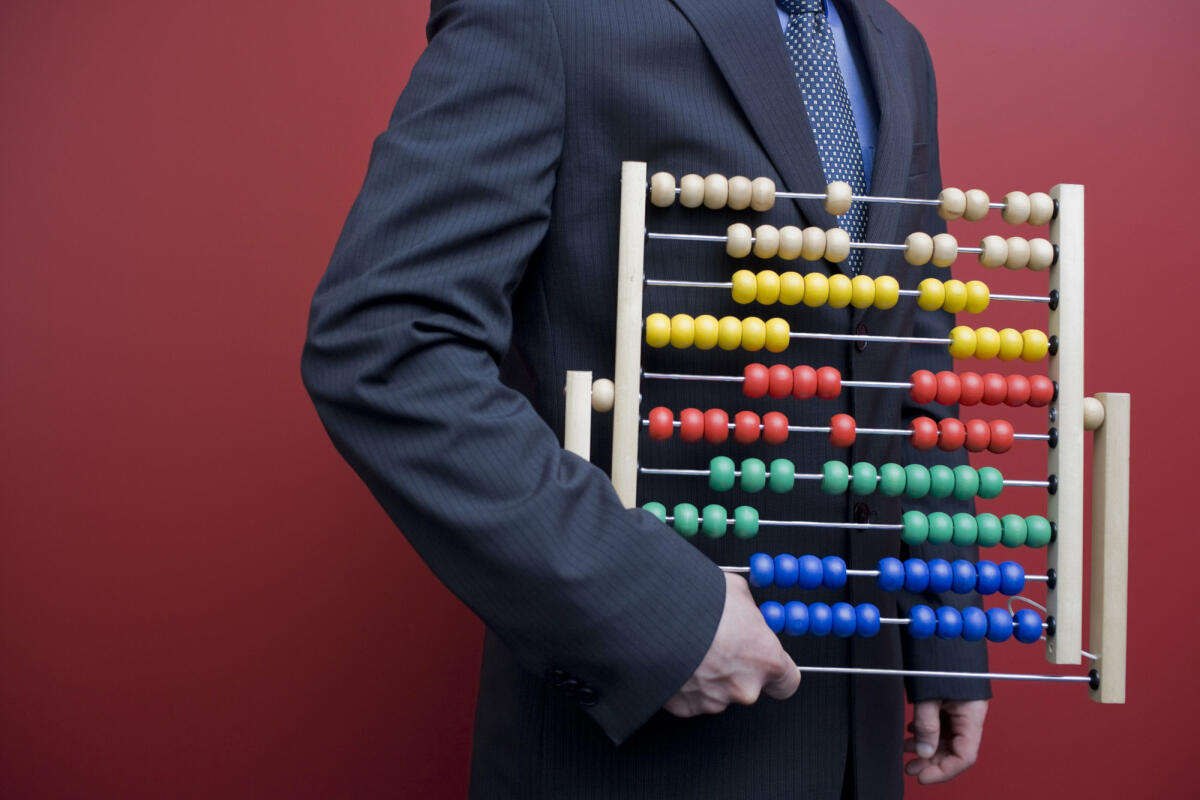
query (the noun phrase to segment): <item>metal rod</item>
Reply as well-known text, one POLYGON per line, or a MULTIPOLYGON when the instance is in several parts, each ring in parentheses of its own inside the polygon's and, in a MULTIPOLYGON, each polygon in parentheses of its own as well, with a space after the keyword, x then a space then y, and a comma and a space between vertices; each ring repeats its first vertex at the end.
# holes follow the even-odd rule
MULTIPOLYGON (((914 433, 912 429, 856 428, 855 432, 859 434, 868 434, 906 436, 910 436, 914 433)), ((810 426, 788 425, 786 429, 790 432, 805 433, 830 433, 832 429, 828 426, 810 426)), ((1029 440, 1049 440, 1050 434, 1022 433, 1014 433, 1014 439, 1029 440)), ((681 428, 683 424, 681 420, 672 420, 672 428, 681 428)), ((726 427, 733 432, 739 426, 734 422, 729 422, 726 427)), ((642 427, 649 427, 650 423, 649 418, 642 418, 641 423, 642 427)), ((765 430, 765 425, 760 423, 758 427, 760 431, 765 430)))
POLYGON ((992 672, 982 673, 944 671, 841 667, 817 667, 796 665, 801 672, 870 675, 893 675, 917 677, 966 678, 997 680, 1019 680, 1090 683, 1093 679, 1089 676, 1044 675, 1016 673, 996 673, 992 672))
MULTIPOLYGON (((646 239, 659 240, 693 241, 714 242, 728 242, 728 236, 724 235, 653 232, 647 231, 646 239)), ((848 246, 853 249, 867 249, 897 251, 903 251, 907 250, 907 245, 903 244, 856 242, 851 241, 848 246)), ((955 249, 959 254, 981 254, 984 250, 980 247, 970 247, 960 246, 955 249)), ((756 243, 758 237, 750 236, 751 245, 756 243)))
MULTIPOLYGON (((656 468, 638 467, 639 473, 649 475, 710 477, 711 469, 656 468)), ((1041 488, 1046 488, 1051 483, 1047 480, 1003 479, 1002 485, 1041 488)), ((823 480, 825 476, 821 473, 795 473, 792 477, 796 480, 823 480)), ((741 470, 734 470, 733 477, 741 477, 741 470)), ((768 470, 763 476, 769 479, 771 474, 768 470)), ((882 480, 881 476, 876 476, 877 482, 882 480)))
MULTIPOLYGON (((653 279, 648 278, 644 281, 646 286, 688 288, 703 288, 732 289, 732 282, 653 279)), ((1052 299, 1047 296, 1004 294, 990 294, 988 299, 995 300, 1048 303, 1052 299)), ((862 246, 878 249, 904 249, 904 245, 864 245, 862 246)), ((900 289, 899 296, 919 297, 922 293, 918 290, 910 290, 900 289)))

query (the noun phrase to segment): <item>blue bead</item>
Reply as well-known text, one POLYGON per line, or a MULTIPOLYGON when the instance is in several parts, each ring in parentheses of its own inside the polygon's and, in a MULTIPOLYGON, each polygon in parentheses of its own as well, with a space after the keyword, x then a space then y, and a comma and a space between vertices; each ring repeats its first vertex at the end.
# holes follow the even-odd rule
POLYGON ((981 561, 976 564, 977 576, 976 590, 981 594, 986 595, 995 593, 999 588, 1001 581, 1001 575, 999 567, 993 562, 989 561, 981 561))
POLYGON ((863 637, 871 637, 877 635, 880 629, 880 614, 879 610, 875 605, 868 603, 860 603, 856 608, 856 634, 863 637))
POLYGON ((935 613, 928 605, 915 605, 910 612, 909 632, 912 637, 918 639, 927 639, 935 633, 937 619, 935 613))
POLYGON ((824 587, 830 589, 836 589, 844 587, 847 581, 846 569, 847 569, 845 561, 840 557, 831 555, 822 559, 823 573, 823 577, 822 582, 824 587))
POLYGON ((976 567, 974 563, 959 558, 952 563, 953 578, 952 591, 959 594, 964 594, 974 591, 977 579, 976 567))
POLYGON ((953 575, 951 566, 949 562, 943 559, 936 558, 928 561, 929 579, 928 591, 938 593, 945 592, 951 588, 953 581, 953 575))
POLYGON ((785 620, 785 613, 784 608, 780 603, 773 601, 766 601, 761 604, 760 609, 761 613, 769 628, 777 634, 783 631, 785 620))
POLYGON ((750 568, 749 581, 752 586, 759 588, 768 587, 774 583, 774 558, 764 553, 756 553, 750 557, 749 564, 750 568))
POLYGON ((822 602, 814 602, 809 605, 809 634, 816 636, 823 636, 827 635, 831 632, 833 624, 833 614, 830 606, 822 602))
POLYGON ((808 632, 809 624, 809 614, 807 604, 797 601, 790 601, 784 606, 785 617, 784 631, 791 636, 802 636, 808 632))
MULTIPOLYGON (((892 557, 885 557, 878 562, 879 575, 877 581, 879 588, 888 592, 896 591, 903 587, 905 575, 903 563, 899 559, 892 557)), ((972 580, 975 574, 972 573, 972 580)))
POLYGON ((972 642, 982 640, 986 635, 988 628, 988 618, 983 610, 974 606, 970 606, 962 610, 962 637, 965 641, 972 642))
POLYGON ((832 607, 833 622, 832 631, 835 636, 846 638, 854 635, 857 627, 857 617, 854 606, 846 602, 837 602, 832 607))
POLYGON ((950 639, 957 638, 961 635, 963 627, 962 617, 959 611, 951 606, 941 606, 936 611, 937 620, 936 629, 936 635, 942 639, 950 639))
POLYGON ((1016 627, 1015 638, 1022 643, 1033 643, 1039 641, 1043 631, 1041 617, 1037 612, 1030 609, 1021 609, 1016 612, 1015 617, 1016 627))
POLYGON ((821 559, 814 555, 804 555, 799 558, 799 588, 807 590, 818 588, 822 584, 824 568, 821 559))
POLYGON ((1006 561, 1000 564, 1001 580, 999 589, 1000 593, 1010 596, 1018 594, 1025 587, 1025 573, 1023 568, 1019 563, 1012 561, 1006 561))
POLYGON ((789 554, 778 554, 774 560, 775 585, 781 588, 789 588, 796 585, 799 574, 799 567, 797 558, 789 554))
POLYGON ((929 570, 927 564, 923 560, 915 558, 910 558, 904 562, 905 572, 905 581, 904 588, 909 591, 914 592, 924 592, 928 586, 929 580, 929 570))
POLYGON ((1009 639, 1013 633, 1013 617, 1007 610, 997 608, 987 610, 988 626, 986 635, 988 640, 994 642, 1003 642, 1009 639))

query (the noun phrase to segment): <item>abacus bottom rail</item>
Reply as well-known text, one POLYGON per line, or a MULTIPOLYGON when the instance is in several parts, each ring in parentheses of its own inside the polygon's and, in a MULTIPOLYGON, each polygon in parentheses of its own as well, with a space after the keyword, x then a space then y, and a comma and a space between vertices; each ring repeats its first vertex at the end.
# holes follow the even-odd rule
POLYGON ((955 678, 1001 680, 1016 680, 1081 683, 1087 683, 1093 688, 1099 688, 1099 673, 1094 669, 1087 676, 988 672, 984 673, 948 671, 845 667, 822 667, 797 665, 797 669, 802 673, 817 673, 944 678, 955 678))

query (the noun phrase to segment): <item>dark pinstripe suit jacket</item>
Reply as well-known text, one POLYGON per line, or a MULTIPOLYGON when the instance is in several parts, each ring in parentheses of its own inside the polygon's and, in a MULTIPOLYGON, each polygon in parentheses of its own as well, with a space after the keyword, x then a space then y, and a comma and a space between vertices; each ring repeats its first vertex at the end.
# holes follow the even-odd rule
MULTIPOLYGON (((770 0, 434 0, 427 48, 373 152, 368 174, 313 303, 302 373, 332 439, 432 569, 488 625, 472 772, 473 793, 481 797, 836 797, 850 758, 861 798, 901 793, 902 686, 900 680, 809 676, 789 703, 766 701, 711 717, 683 721, 657 711, 704 656, 723 606, 723 581, 715 563, 739 564, 752 552, 842 553, 857 567, 902 550, 894 534, 762 533, 757 540, 684 541, 644 512, 621 508, 602 470, 560 450, 564 371, 572 368, 612 374, 619 162, 646 160, 654 171, 765 175, 794 190, 822 191, 824 179, 770 0)), ((859 37, 882 108, 873 189, 883 195, 934 196, 940 187, 933 74, 922 38, 882 0, 855 0, 843 14, 859 37)), ((981 650, 950 644, 912 646, 891 630, 871 640, 809 639, 789 643, 797 662, 983 668, 981 650)), ((949 359, 939 347, 828 344, 792 347, 787 362, 837 366, 846 377, 903 380, 915 368, 943 369, 949 359)), ((905 303, 889 311, 787 308, 793 329, 944 334, 951 320, 905 303)), ((767 518, 847 519, 854 513, 893 522, 902 510, 895 499, 828 497, 806 481, 788 496, 723 497, 728 506, 750 501, 767 518)), ((839 410, 893 428, 918 413, 901 393, 875 390, 793 405, 784 412, 806 424, 823 424, 839 410)), ((893 437, 861 437, 851 453, 833 451, 823 436, 793 436, 787 455, 813 471, 826 459, 956 463, 953 457, 905 452, 893 437)), ((648 275, 727 281, 733 266, 720 247, 652 242, 647 250, 648 275)), ((733 389, 645 385, 645 406, 756 408, 733 389)), ((940 231, 936 217, 918 207, 872 207, 867 239, 892 243, 913 230, 940 231)), ((747 315, 720 291, 651 292, 645 311, 747 315)), ((745 353, 648 352, 646 367, 719 373, 741 370, 745 353)), ((662 230, 713 232, 743 214, 673 209, 652 217, 662 230)), ((643 444, 644 465, 703 467, 717 448, 643 444)), ((639 500, 706 502, 704 483, 676 478, 641 484, 639 500)), ((781 203, 763 219, 774 224, 835 224, 817 202, 781 203)), ((924 682, 908 686, 916 698, 987 696, 986 684, 924 682)), ((884 253, 870 252, 863 271, 894 274, 909 289, 927 274, 884 253)), ((871 601, 892 616, 898 603, 864 583, 808 599, 871 601)), ((608 452, 603 420, 593 452, 608 452)), ((779 455, 747 447, 733 457, 779 455)))

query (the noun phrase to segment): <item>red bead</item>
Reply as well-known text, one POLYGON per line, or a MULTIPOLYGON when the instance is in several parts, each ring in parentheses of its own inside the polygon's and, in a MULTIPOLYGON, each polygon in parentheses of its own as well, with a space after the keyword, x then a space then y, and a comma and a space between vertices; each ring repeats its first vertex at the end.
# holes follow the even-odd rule
POLYGON ((936 395, 938 386, 936 377, 930 370, 920 370, 913 373, 910 379, 912 384, 910 391, 910 397, 916 404, 925 404, 931 402, 936 395))
POLYGON ((961 420, 954 418, 944 418, 939 423, 939 435, 938 448, 947 452, 958 450, 964 446, 966 437, 966 429, 964 424, 961 420))
POLYGON ((1008 392, 1008 385, 1004 376, 997 373, 987 373, 982 376, 984 387, 982 402, 988 405, 997 405, 1003 402, 1008 392))
POLYGON ((734 436, 736 441, 743 444, 750 444, 755 442, 759 439, 761 422, 759 417, 756 413, 749 411, 740 411, 735 416, 735 425, 734 436))
POLYGON ((809 399, 815 396, 818 382, 816 370, 806 365, 800 365, 793 368, 793 382, 792 395, 797 399, 809 399))
POLYGON ((841 377, 840 373, 836 368, 829 366, 820 367, 816 372, 817 378, 817 396, 824 399, 832 399, 839 396, 841 389, 841 377))
POLYGON ((912 429, 911 444, 916 450, 929 450, 934 448, 938 441, 938 424, 930 417, 916 417, 911 424, 912 429))
POLYGON ((768 393, 772 398, 779 399, 787 397, 792 393, 793 383, 793 374, 791 368, 781 364, 776 364, 769 367, 769 382, 768 393))
POLYGON ((727 413, 721 409, 714 408, 705 412, 704 419, 704 439, 711 444, 721 444, 728 438, 729 430, 728 425, 729 421, 727 413))
POLYGON ((992 453, 1005 453, 1010 449, 1014 441, 1014 429, 1011 423, 1002 419, 995 419, 990 421, 991 435, 991 439, 988 448, 992 453))
POLYGON ((935 401, 940 404, 945 405, 957 403, 961 392, 961 386, 959 378, 955 373, 948 371, 942 371, 937 373, 936 377, 938 385, 935 401))
POLYGON ((1018 373, 1007 375, 1008 392, 1005 400, 1005 404, 1011 407, 1016 407, 1025 405, 1029 400, 1031 393, 1031 383, 1027 377, 1018 373))
POLYGON ((981 374, 971 371, 967 371, 959 374, 961 389, 959 400, 960 405, 971 406, 976 405, 982 400, 984 392, 984 382, 981 374))
POLYGON ((680 438, 686 442, 696 442, 704 438, 705 420, 703 412, 695 408, 685 408, 680 413, 680 438))
POLYGON ((649 423, 648 427, 650 438, 660 441, 670 439, 674 431, 672 411, 664 407, 656 407, 650 411, 648 417, 649 423))
POLYGON ((1034 375, 1029 377, 1031 388, 1031 392, 1029 402, 1029 406, 1039 407, 1046 406, 1053 400, 1055 389, 1053 381, 1047 376, 1043 375, 1034 375))
POLYGON ((836 447, 849 447, 854 444, 856 432, 854 418, 847 414, 835 414, 830 421, 830 443, 836 447))
POLYGON ((788 437, 788 421, 785 415, 776 411, 765 413, 762 419, 763 427, 762 437, 765 443, 772 445, 784 444, 788 437))
POLYGON ((965 422, 966 433, 965 446, 969 452, 982 452, 987 449, 991 439, 991 429, 987 421, 982 419, 971 419, 965 422))
POLYGON ((760 398, 766 395, 769 385, 769 373, 767 368, 759 363, 749 363, 744 369, 743 392, 745 396, 753 398, 760 398))

